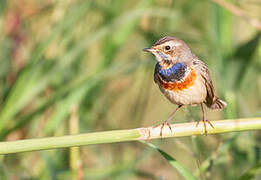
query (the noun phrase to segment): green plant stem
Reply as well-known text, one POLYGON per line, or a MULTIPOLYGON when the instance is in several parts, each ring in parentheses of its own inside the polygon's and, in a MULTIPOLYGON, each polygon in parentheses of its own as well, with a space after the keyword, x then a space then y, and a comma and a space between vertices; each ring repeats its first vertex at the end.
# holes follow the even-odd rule
MULTIPOLYGON (((180 137, 196 135, 204 135, 204 130, 203 123, 199 123, 197 127, 195 122, 191 123, 180 123, 171 125, 172 132, 168 126, 164 126, 162 130, 162 136, 160 136, 161 126, 155 127, 141 128, 125 130, 119 130, 99 132, 65 136, 57 137, 41 138, 22 140, 3 142, 0 143, 0 154, 7 154, 23 152, 44 150, 62 148, 89 145, 109 143, 122 142, 134 141, 143 140, 147 140, 172 137, 180 137)), ((208 134, 216 134, 239 131, 257 130, 261 129, 261 117, 255 118, 235 119, 227 120, 211 121, 215 128, 212 128, 209 124, 207 127, 208 134)))

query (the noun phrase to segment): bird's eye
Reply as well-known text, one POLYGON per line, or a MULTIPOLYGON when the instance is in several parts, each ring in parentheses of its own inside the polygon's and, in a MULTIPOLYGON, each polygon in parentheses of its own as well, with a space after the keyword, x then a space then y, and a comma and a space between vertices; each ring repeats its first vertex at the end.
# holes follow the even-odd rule
POLYGON ((166 47, 165 45, 165 50, 170 50, 170 46, 168 44, 166 47))

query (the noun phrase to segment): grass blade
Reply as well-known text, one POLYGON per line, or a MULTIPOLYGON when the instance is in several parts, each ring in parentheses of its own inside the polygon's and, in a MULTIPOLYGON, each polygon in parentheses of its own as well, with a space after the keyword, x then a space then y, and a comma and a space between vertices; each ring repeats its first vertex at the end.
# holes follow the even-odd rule
POLYGON ((170 163, 183 177, 187 180, 196 180, 197 178, 187 169, 181 165, 178 161, 168 154, 153 144, 152 143, 144 142, 142 142, 148 145, 150 147, 155 149, 170 163))
POLYGON ((261 160, 258 164, 251 168, 238 179, 241 180, 249 180, 253 179, 256 175, 261 173, 261 160))

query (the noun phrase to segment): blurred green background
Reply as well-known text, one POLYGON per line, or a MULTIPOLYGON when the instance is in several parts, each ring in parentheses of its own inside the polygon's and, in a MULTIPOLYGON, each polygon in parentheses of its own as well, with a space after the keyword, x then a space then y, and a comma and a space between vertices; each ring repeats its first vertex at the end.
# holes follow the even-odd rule
MULTIPOLYGON (((205 0, 191 1, 174 1, 168 0, 150 1, 146 0, 136 1, 107 0, 95 1, 73 0, 59 1, 50 0, 42 1, 24 0, 14 1, 0 0, 0 141, 51 136, 58 136, 78 133, 133 128, 158 124, 167 118, 176 106, 170 103, 161 93, 153 81, 154 59, 151 55, 145 54, 141 50, 152 45, 155 41, 166 35, 175 36, 185 41, 196 55, 208 64, 217 94, 228 103, 226 110, 219 112, 207 110, 208 120, 261 116, 261 55, 260 32, 243 19, 232 15, 226 10, 210 1, 205 0)), ((181 175, 156 151, 138 142, 89 146, 78 148, 64 149, 0 156, 0 179, 142 179, 184 179, 181 175)), ((255 179, 260 179, 261 159, 261 136, 260 132, 244 132, 211 136, 191 137, 159 140, 152 142, 168 153, 200 179, 237 179, 244 174, 243 179, 249 179, 256 175, 255 179)), ((261 20, 261 3, 257 0, 231 0, 229 1, 247 12, 251 16, 261 20)), ((174 123, 201 120, 201 112, 199 107, 187 107, 177 112, 174 123)))

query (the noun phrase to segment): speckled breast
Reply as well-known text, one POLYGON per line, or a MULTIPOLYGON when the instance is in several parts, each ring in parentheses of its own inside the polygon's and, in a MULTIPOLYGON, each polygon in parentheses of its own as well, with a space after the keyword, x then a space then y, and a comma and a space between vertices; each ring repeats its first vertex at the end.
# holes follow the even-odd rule
POLYGON ((156 65, 155 70, 154 77, 155 81, 159 86, 160 89, 163 93, 172 103, 180 105, 181 104, 197 104, 205 101, 206 97, 206 86, 205 88, 204 82, 201 76, 197 74, 197 72, 191 67, 186 66, 184 63, 177 63, 167 69, 162 69, 160 65, 158 64, 156 65))

